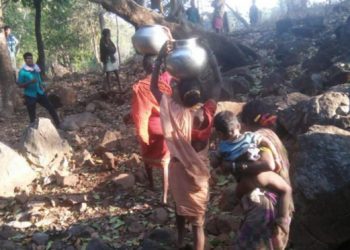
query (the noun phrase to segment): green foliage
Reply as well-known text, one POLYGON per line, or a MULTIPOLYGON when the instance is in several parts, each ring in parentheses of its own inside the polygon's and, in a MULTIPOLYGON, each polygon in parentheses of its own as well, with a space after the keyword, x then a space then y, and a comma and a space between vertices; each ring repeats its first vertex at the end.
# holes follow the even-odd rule
MULTIPOLYGON (((98 9, 96 5, 93 5, 86 0, 75 1, 69 0, 42 0, 42 22, 41 27, 48 67, 52 62, 59 63, 75 71, 88 70, 86 69, 96 68, 97 62, 94 48, 99 35, 98 16, 98 9)), ((20 41, 20 50, 17 56, 18 61, 22 62, 22 54, 27 51, 31 51, 36 55, 37 49, 36 45, 34 25, 35 11, 33 7, 33 0, 24 0, 20 1, 11 1, 7 6, 4 12, 5 23, 11 26, 13 33, 20 41)))

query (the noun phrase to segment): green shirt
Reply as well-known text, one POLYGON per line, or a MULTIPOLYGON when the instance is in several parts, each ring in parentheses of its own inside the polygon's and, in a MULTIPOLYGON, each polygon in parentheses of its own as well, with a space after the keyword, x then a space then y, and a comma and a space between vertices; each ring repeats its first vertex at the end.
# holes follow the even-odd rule
POLYGON ((43 95, 44 93, 44 91, 41 86, 42 86, 42 82, 40 74, 40 72, 34 71, 36 70, 30 71, 24 68, 22 68, 19 72, 18 80, 18 84, 20 85, 30 81, 34 79, 36 79, 38 80, 34 83, 29 84, 24 90, 24 95, 26 96, 33 97, 37 97, 38 94, 43 95))

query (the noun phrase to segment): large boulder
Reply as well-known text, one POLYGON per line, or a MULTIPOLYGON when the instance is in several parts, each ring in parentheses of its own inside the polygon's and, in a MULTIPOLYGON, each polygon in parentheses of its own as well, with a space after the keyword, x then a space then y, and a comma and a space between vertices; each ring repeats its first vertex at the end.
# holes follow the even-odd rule
POLYGON ((27 128, 22 139, 21 144, 21 150, 23 154, 27 159, 31 163, 35 166, 41 169, 41 175, 46 176, 50 175, 58 171, 64 171, 68 164, 69 159, 71 158, 72 150, 70 146, 66 140, 62 138, 50 120, 46 118, 39 118, 34 125, 27 128))
POLYGON ((290 134, 295 135, 301 134, 306 132, 308 128, 315 124, 326 125, 334 125, 346 129, 350 127, 349 107, 350 101, 348 95, 344 93, 330 91, 318 96, 299 102, 295 105, 285 109, 279 112, 279 121, 281 124, 290 134))
POLYGON ((308 132, 298 137, 299 150, 293 170, 292 179, 296 209, 292 230, 292 241, 294 245, 293 249, 317 250, 336 249, 345 242, 350 242, 350 219, 349 215, 350 199, 350 132, 341 129, 333 126, 324 126, 316 125, 311 127, 308 132))
POLYGON ((12 149, 4 144, 0 142, 0 196, 5 197, 14 196, 14 189, 17 187, 24 188, 28 185, 35 179, 36 175, 35 171, 31 168, 26 160, 20 155, 12 149))
POLYGON ((312 96, 322 93, 323 87, 323 79, 320 73, 307 73, 303 75, 302 75, 294 80, 293 83, 293 87, 295 88, 302 93, 305 94, 312 96))

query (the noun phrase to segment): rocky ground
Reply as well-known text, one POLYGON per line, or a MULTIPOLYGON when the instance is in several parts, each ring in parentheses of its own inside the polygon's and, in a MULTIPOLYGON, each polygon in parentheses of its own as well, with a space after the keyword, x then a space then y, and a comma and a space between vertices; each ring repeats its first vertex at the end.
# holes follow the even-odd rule
MULTIPOLYGON (((36 168, 41 174, 28 189, 16 190, 15 198, 0 198, 0 249, 175 249, 174 205, 170 196, 169 206, 160 205, 161 173, 156 170, 157 190, 149 190, 139 154, 138 146, 130 116, 131 84, 142 75, 140 60, 136 58, 123 67, 121 76, 126 93, 120 94, 115 91, 107 93, 102 91, 103 76, 95 74, 73 74, 52 80, 48 90, 52 101, 58 109, 63 121, 62 128, 57 136, 42 118, 30 132, 25 133, 28 121, 27 111, 19 104, 15 114, 8 118, 0 118, 1 129, 0 134, 1 142, 16 150, 25 151, 24 155, 36 164, 36 168), (57 139, 46 148, 24 145, 23 141, 30 140, 30 133, 41 140, 48 131, 57 139), (53 159, 40 159, 36 157, 38 150, 45 150, 53 159), (61 148, 65 155, 56 156, 54 149, 61 148), (40 167, 42 161, 48 161, 52 168, 40 167), (64 137, 70 146, 56 143, 64 137)), ((349 102, 349 64, 350 53, 346 42, 350 40, 350 29, 345 22, 350 9, 343 6, 328 10, 333 14, 320 18, 283 21, 275 26, 262 30, 235 34, 236 38, 256 48, 262 59, 256 64, 224 72, 226 94, 222 98, 244 101, 262 97, 271 107, 271 112, 279 114, 280 122, 291 138, 292 179, 295 190, 297 213, 293 241, 296 249, 330 249, 325 247, 331 246, 335 249, 350 239, 342 233, 348 229, 344 223, 346 211, 335 212, 334 207, 348 207, 347 171, 346 170, 348 156, 349 102), (325 235, 324 224, 340 227, 325 235), (323 211, 329 211, 329 215, 323 217, 317 207, 322 207, 323 211), (330 204, 326 201, 329 193, 335 200, 330 204), (305 237, 298 236, 299 230, 305 237)), ((233 197, 234 181, 231 176, 224 176, 213 172, 206 230, 208 237, 207 249, 228 250, 239 224, 241 212, 233 197)), ((46 111, 39 107, 37 116, 48 117, 46 111)))
MULTIPOLYGON (((135 136, 134 129, 129 117, 131 96, 130 89, 121 96, 113 91, 107 94, 101 91, 102 76, 93 75, 76 75, 54 80, 48 90, 51 99, 59 109, 60 115, 63 119, 63 130, 59 131, 61 136, 67 139, 72 148, 74 155, 62 173, 62 169, 53 174, 39 178, 27 189, 18 191, 14 198, 0 199, 0 249, 138 249, 141 245, 145 249, 173 249, 175 243, 174 210, 173 202, 171 198, 168 206, 161 205, 161 174, 159 170, 155 170, 157 186, 156 190, 149 190, 143 166, 138 153, 138 146, 135 136)), ((216 221, 207 228, 210 233, 208 246, 224 248, 229 245, 234 235, 231 229, 236 229, 240 223, 238 214, 220 212, 218 205, 222 188, 234 182, 231 177, 219 176, 217 180, 218 188, 212 188, 208 220, 216 221)), ((1 120, 1 134, 2 142, 19 151, 28 123, 27 113, 24 107, 20 107, 13 116, 1 120)), ((130 88, 130 83, 140 76, 139 65, 134 62, 134 67, 125 67, 122 74, 124 87, 130 88), (134 75, 127 78, 127 74, 134 75)), ((40 107, 38 111, 38 117, 48 117, 46 111, 40 107)), ((224 208, 233 204, 222 204, 224 208)))

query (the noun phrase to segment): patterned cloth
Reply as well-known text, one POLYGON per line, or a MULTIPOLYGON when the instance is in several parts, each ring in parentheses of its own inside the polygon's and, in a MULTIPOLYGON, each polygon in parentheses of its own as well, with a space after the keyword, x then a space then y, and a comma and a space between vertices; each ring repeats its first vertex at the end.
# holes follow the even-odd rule
POLYGON ((17 51, 16 50, 19 43, 19 42, 15 36, 11 34, 9 34, 7 38, 6 38, 8 50, 11 62, 11 65, 14 71, 18 70, 17 69, 16 60, 16 55, 17 51))
POLYGON ((244 219, 242 222, 233 246, 233 250, 272 250, 279 249, 277 239, 273 237, 274 222, 277 214, 276 208, 277 202, 277 196, 270 192, 262 191, 258 188, 249 193, 242 198, 241 202, 244 212, 244 219))
POLYGON ((14 55, 16 54, 16 48, 19 42, 15 36, 11 34, 9 34, 6 39, 7 41, 7 45, 9 53, 14 55))
MULTIPOLYGON (((253 149, 258 149, 258 148, 258 144, 260 140, 260 136, 259 135, 252 132, 247 132, 243 134, 237 139, 232 141, 227 140, 223 141, 221 141, 218 147, 218 152, 222 159, 226 161, 234 161, 238 159, 238 158, 249 151, 250 153, 254 153, 255 154, 251 156, 251 160, 256 160, 256 152, 257 151, 253 149)), ((257 152, 258 154, 259 150, 257 152)))
MULTIPOLYGON (((241 202, 244 212, 244 218, 242 222, 233 246, 233 250, 270 250, 285 249, 288 242, 289 234, 280 233, 273 237, 275 221, 277 212, 277 195, 273 193, 257 188, 242 197, 241 202)), ((277 135, 271 129, 258 129, 255 133, 269 140, 273 143, 277 151, 278 157, 281 161, 282 168, 279 173, 286 182, 290 184, 289 173, 289 164, 287 152, 277 135)), ((290 212, 291 216, 294 211, 293 201, 291 201, 290 212)))

